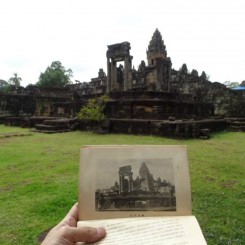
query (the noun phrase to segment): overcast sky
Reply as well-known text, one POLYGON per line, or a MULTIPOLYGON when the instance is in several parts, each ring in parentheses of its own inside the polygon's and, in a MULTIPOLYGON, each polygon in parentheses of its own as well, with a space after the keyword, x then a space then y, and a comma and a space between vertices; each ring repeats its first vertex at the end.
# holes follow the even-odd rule
POLYGON ((40 74, 54 61, 59 60, 68 69, 72 69, 74 75, 72 80, 89 81, 93 77, 97 77, 99 68, 106 70, 106 57, 107 45, 127 41, 131 42, 131 55, 134 56, 133 65, 137 68, 141 60, 146 60, 146 50, 156 27, 161 32, 168 54, 172 61, 173 69, 179 69, 183 63, 186 63, 189 70, 196 69, 200 75, 203 70, 210 76, 210 80, 219 82, 230 81, 241 83, 245 78, 245 0, 147 0, 66 0, 8 0, 0 2, 0 79, 8 80, 15 71, 22 79, 21 85, 35 84, 38 80, 40 74))

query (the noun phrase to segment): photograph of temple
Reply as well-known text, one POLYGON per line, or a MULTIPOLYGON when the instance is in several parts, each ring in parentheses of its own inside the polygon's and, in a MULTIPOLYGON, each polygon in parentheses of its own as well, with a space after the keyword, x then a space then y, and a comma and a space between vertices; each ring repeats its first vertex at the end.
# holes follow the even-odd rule
MULTIPOLYGON (((176 211, 176 205, 175 184, 165 179, 153 175, 150 169, 159 169, 159 167, 149 162, 140 161, 142 162, 137 167, 134 163, 119 167, 118 172, 118 179, 114 174, 111 178, 115 177, 114 184, 113 186, 108 186, 105 184, 104 188, 100 186, 96 190, 95 197, 96 211, 176 211)), ((167 172, 169 172, 169 179, 173 179, 173 165, 169 163, 167 172)), ((100 178, 103 178, 103 174, 101 174, 100 178)))

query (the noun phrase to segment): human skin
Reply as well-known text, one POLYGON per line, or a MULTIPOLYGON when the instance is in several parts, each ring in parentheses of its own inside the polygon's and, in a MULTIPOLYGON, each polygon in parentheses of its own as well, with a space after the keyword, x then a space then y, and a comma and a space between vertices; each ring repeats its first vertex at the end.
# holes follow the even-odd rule
POLYGON ((104 228, 102 227, 98 228, 84 227, 77 227, 78 215, 78 204, 76 203, 67 214, 63 220, 52 229, 50 231, 44 240, 41 245, 74 245, 78 242, 85 242, 89 243, 91 242, 95 242, 101 239, 105 236, 106 232, 104 228))

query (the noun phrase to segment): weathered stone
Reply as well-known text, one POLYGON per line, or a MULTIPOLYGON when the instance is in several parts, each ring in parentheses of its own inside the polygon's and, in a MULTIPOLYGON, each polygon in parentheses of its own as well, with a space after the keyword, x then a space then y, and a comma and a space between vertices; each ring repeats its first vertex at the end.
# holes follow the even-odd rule
MULTIPOLYGON (((130 54, 131 47, 129 42, 125 42, 109 45, 107 52, 107 76, 103 70, 99 68, 98 77, 92 78, 90 82, 77 83, 61 88, 46 89, 31 85, 26 87, 12 88, 10 93, 6 94, 0 93, 0 122, 4 122, 8 125, 16 125, 26 127, 34 127, 51 131, 57 131, 76 129, 77 123, 66 125, 64 119, 62 123, 56 118, 74 118, 82 106, 86 104, 88 99, 107 94, 110 98, 105 109, 105 113, 108 119, 101 127, 102 132, 118 132, 140 134, 149 134, 172 137, 193 138, 201 137, 208 138, 210 133, 224 129, 230 124, 230 129, 243 131, 244 127, 245 107, 245 91, 234 91, 219 82, 210 83, 204 71, 199 78, 197 70, 188 73, 187 65, 183 64, 179 71, 172 69, 171 58, 167 57, 167 53, 161 33, 156 29, 149 43, 147 53, 147 64, 142 60, 137 70, 132 65, 133 58, 130 54), (123 64, 117 66, 117 62, 123 62, 123 64)), ((245 86, 244 80, 240 86, 245 86)), ((90 125, 84 125, 86 129, 90 125)))

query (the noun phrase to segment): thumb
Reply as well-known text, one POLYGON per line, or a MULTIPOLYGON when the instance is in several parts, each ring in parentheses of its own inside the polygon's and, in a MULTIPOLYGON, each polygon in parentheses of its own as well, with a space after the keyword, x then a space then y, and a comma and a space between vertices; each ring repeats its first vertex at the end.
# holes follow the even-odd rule
POLYGON ((95 242, 105 237, 106 232, 104 228, 100 227, 101 228, 82 227, 67 227, 66 236, 69 241, 78 242, 95 242))

